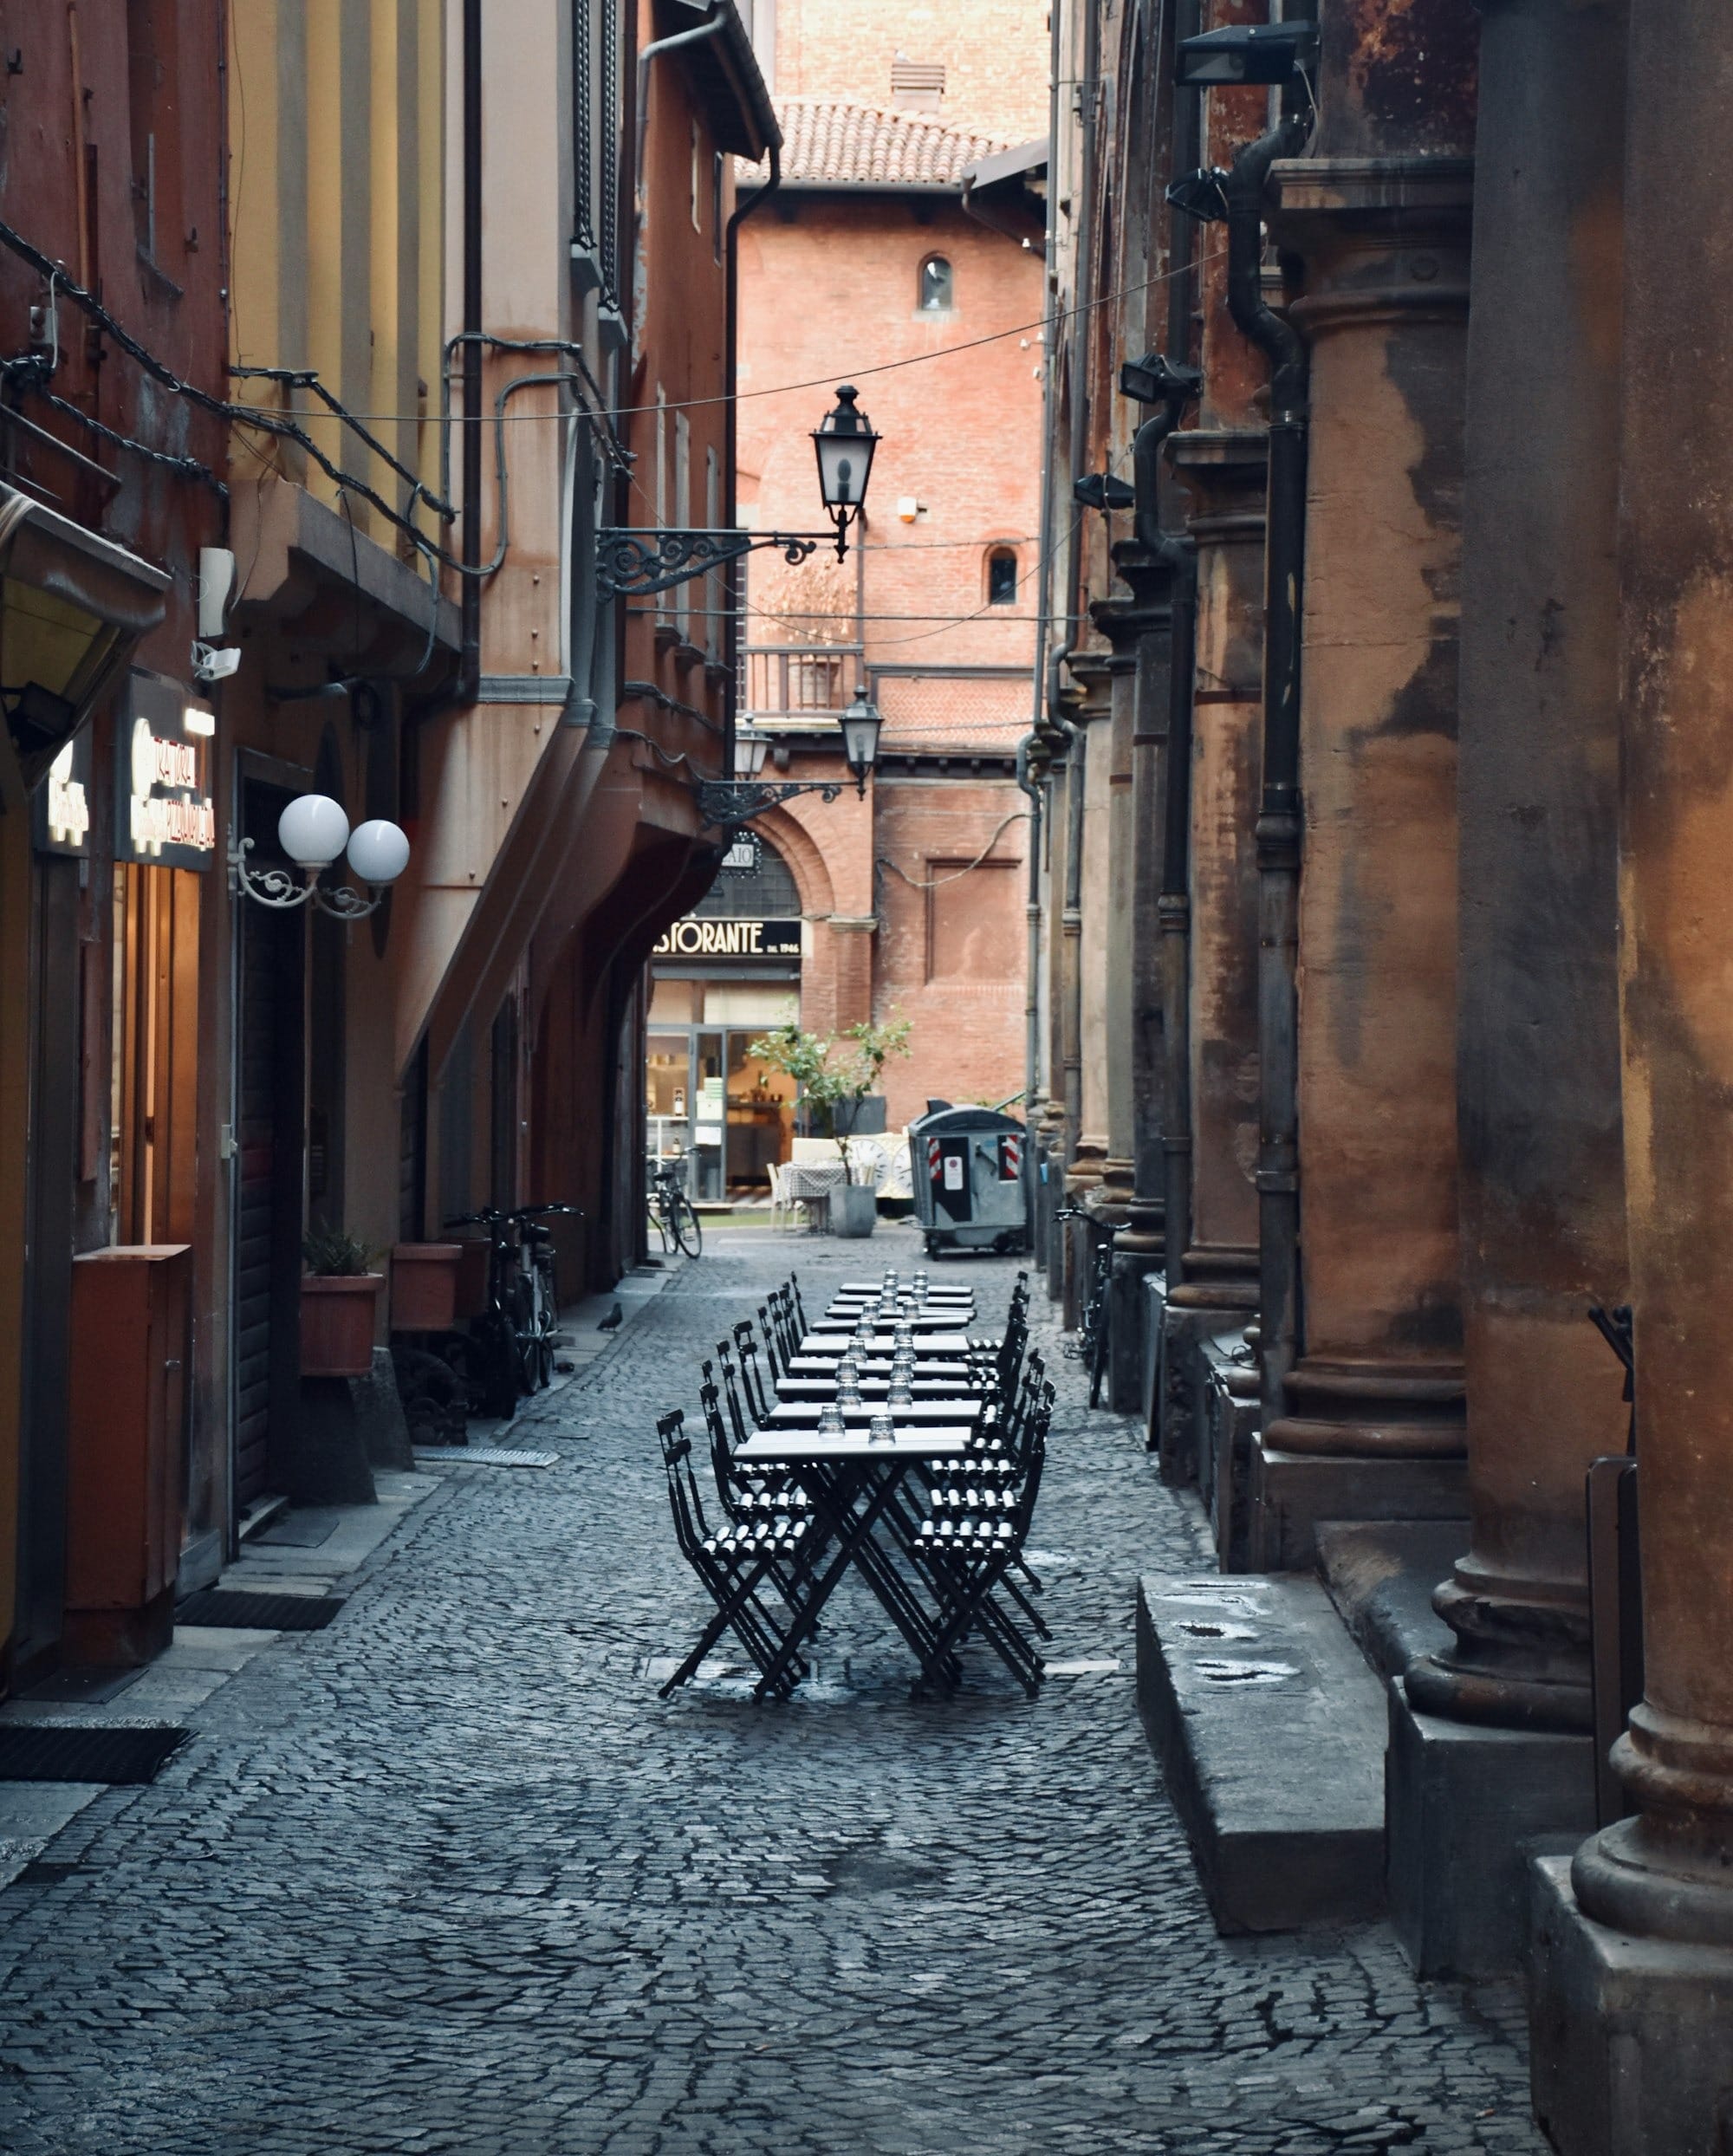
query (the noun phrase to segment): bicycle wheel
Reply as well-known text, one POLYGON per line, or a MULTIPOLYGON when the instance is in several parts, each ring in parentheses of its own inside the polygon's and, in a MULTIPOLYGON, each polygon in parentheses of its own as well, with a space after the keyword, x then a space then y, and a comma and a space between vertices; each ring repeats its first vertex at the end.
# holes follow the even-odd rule
POLYGON ((665 1214, 661 1205, 653 1197, 646 1207, 646 1254, 650 1248, 652 1232, 658 1238, 661 1250, 665 1257, 671 1247, 671 1239, 665 1214))
POLYGON ((535 1390, 538 1331, 533 1295, 529 1283, 521 1274, 513 1280, 508 1291, 507 1309, 513 1348, 514 1381, 516 1391, 528 1395, 535 1390))
POLYGON ((1099 1285, 1094 1308, 1090 1358, 1090 1384, 1089 1404, 1092 1408, 1098 1406, 1107 1370, 1110 1340, 1110 1289, 1105 1279, 1099 1285))
POLYGON ((670 1224, 676 1243, 686 1256, 695 1259, 701 1255, 702 1234, 699 1218, 690 1198, 683 1193, 676 1192, 672 1195, 668 1207, 670 1224))
POLYGON ((525 1286, 527 1299, 527 1326, 518 1339, 522 1380, 527 1393, 545 1389, 552 1378, 554 1319, 548 1305, 545 1273, 539 1263, 534 1265, 525 1286))

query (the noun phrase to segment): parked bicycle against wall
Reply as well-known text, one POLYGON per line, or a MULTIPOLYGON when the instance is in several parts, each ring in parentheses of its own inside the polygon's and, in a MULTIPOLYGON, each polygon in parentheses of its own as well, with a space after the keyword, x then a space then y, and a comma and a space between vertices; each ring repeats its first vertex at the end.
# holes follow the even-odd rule
POLYGON ((659 1236, 664 1255, 676 1248, 692 1259, 701 1255, 702 1234, 698 1215, 685 1187, 685 1155, 668 1159, 653 1159, 648 1163, 649 1187, 646 1204, 648 1228, 659 1236))
POLYGON ((487 1229, 490 1246, 487 1296, 484 1309, 471 1320, 463 1357, 464 1373, 476 1412, 503 1419, 513 1415, 519 1396, 545 1387, 552 1378, 559 1307, 557 1270, 551 1229, 543 1224, 550 1215, 582 1216, 581 1208, 565 1204, 541 1204, 506 1211, 490 1207, 451 1218, 445 1226, 480 1225, 487 1229))
MULTIPOLYGON (((1098 1407, 1107 1368, 1110 1345, 1112 1237, 1105 1235, 1094 1242, 1092 1261, 1090 1287, 1082 1311, 1076 1339, 1065 1346, 1066 1355, 1084 1361, 1090 1377, 1089 1406, 1098 1407)), ((1084 1207, 1063 1205, 1055 1211, 1055 1222, 1090 1218, 1084 1207)))

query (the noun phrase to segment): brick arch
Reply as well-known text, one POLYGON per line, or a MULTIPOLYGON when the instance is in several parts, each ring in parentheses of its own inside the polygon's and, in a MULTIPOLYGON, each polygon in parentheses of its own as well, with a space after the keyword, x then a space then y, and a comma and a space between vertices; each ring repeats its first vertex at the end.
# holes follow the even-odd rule
POLYGON ((782 856, 794 876, 799 892, 802 915, 808 918, 828 918, 836 911, 833 883, 821 851, 806 828, 784 808, 773 806, 754 820, 760 830, 782 856))

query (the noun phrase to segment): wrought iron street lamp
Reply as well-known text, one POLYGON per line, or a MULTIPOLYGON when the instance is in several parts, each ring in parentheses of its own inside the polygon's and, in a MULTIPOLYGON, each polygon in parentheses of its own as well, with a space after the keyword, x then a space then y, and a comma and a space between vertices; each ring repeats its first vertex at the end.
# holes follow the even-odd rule
POLYGON ((836 528, 836 550, 839 560, 846 558, 847 525, 860 517, 878 437, 867 418, 856 408, 857 389, 847 383, 837 389, 837 405, 813 432, 822 501, 836 528))
MULTIPOLYGON (((769 743, 765 734, 743 727, 736 735, 735 778, 732 782, 699 780, 693 789, 703 822, 723 831, 738 828, 768 808, 800 796, 816 792, 826 802, 834 802, 842 791, 842 780, 781 782, 760 779, 769 743)), ((882 717, 863 685, 840 717, 845 761, 861 798, 876 763, 882 717)))
POLYGON ((303 873, 300 885, 284 868, 250 868, 246 857, 254 843, 250 837, 230 842, 228 856, 231 889, 268 906, 283 911, 311 902, 333 917, 353 922, 376 912, 390 886, 405 872, 411 854, 408 838, 398 825, 383 819, 370 820, 351 830, 346 813, 337 802, 321 795, 308 794, 290 802, 279 818, 278 839, 284 853, 303 873), (328 889, 319 879, 346 849, 349 868, 373 891, 370 901, 344 885, 328 889))
MULTIPOLYGON (((634 529, 609 527, 598 533, 597 594, 603 603, 622 597, 644 597, 670 589, 761 549, 777 549, 791 566, 804 562, 828 540, 826 535, 774 532, 758 534, 741 529, 634 529)), ((845 384, 837 389, 837 404, 813 432, 818 459, 821 498, 834 525, 838 558, 846 557, 847 528, 860 518, 873 452, 879 439, 866 418, 855 408, 855 388, 845 384)))

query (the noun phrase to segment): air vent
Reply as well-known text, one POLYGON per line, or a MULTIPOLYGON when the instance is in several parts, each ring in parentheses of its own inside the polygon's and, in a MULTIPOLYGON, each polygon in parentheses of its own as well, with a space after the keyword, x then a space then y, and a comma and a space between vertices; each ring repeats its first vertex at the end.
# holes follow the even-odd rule
POLYGON ((892 62, 891 87, 892 104, 906 109, 933 111, 938 110, 945 86, 945 68, 942 63, 914 61, 899 54, 892 62))

